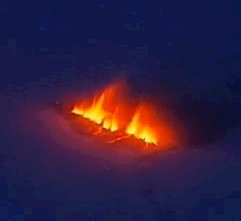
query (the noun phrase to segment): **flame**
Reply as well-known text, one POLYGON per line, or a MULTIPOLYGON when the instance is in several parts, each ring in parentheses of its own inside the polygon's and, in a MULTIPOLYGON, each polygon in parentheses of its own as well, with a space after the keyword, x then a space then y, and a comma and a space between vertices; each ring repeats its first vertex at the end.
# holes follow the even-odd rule
POLYGON ((126 133, 134 136, 137 138, 141 139, 147 143, 158 145, 158 139, 155 133, 155 129, 150 126, 150 122, 142 122, 146 119, 150 119, 149 120, 152 118, 147 118, 147 116, 148 110, 144 107, 146 106, 140 106, 138 110, 135 113, 131 121, 127 126, 126 131, 126 133))
POLYGON ((114 103, 117 93, 117 88, 113 86, 108 88, 98 97, 93 99, 90 106, 86 107, 82 104, 74 106, 73 110, 71 112, 75 114, 80 115, 84 117, 97 124, 102 125, 103 128, 107 130, 113 131, 117 131, 119 128, 119 121, 117 115, 119 111, 119 107, 114 103))
POLYGON ((83 101, 79 104, 74 106, 71 112, 74 114, 79 115, 99 125, 100 125, 100 129, 97 133, 101 133, 101 128, 112 132, 119 131, 121 136, 109 142, 110 143, 117 142, 132 136, 136 138, 141 140, 147 144, 159 145, 160 144, 166 145, 171 138, 168 129, 160 125, 154 117, 153 108, 143 103, 139 104, 135 110, 126 100, 126 96, 121 98, 124 88, 117 84, 116 85, 112 85, 105 89, 103 92, 96 96, 91 100, 83 101))
POLYGON ((104 128, 113 132, 113 131, 117 131, 118 130, 118 126, 117 113, 118 108, 116 108, 115 112, 104 120, 103 123, 103 128, 104 128))
POLYGON ((73 113, 80 115, 81 115, 85 118, 87 118, 92 121, 98 124, 100 124, 102 123, 104 118, 106 118, 107 114, 107 112, 103 109, 104 95, 103 93, 97 101, 94 100, 90 107, 86 109, 81 106, 79 107, 75 106, 72 112, 73 113))

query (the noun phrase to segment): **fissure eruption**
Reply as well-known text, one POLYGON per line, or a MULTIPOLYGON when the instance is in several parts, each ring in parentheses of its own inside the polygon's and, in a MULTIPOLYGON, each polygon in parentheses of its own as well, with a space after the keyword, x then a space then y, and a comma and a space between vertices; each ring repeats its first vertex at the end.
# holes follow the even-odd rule
POLYGON ((165 123, 159 122, 157 117, 155 115, 155 108, 142 101, 138 104, 129 101, 129 97, 127 94, 122 92, 126 90, 126 87, 121 84, 113 84, 108 87, 101 93, 97 94, 91 99, 84 99, 80 102, 74 105, 73 109, 71 111, 72 114, 78 115, 82 117, 87 119, 92 122, 99 125, 99 130, 93 134, 95 135, 100 134, 103 130, 111 132, 118 132, 119 136, 115 139, 108 142, 110 143, 117 142, 127 138, 132 137, 141 140, 148 145, 159 146, 164 146, 170 144, 173 138, 172 134, 170 130, 165 123))

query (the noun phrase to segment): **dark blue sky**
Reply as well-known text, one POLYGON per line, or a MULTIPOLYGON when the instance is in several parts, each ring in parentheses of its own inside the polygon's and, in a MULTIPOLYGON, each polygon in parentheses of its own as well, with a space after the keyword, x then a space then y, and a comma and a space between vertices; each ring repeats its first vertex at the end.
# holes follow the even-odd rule
POLYGON ((240 1, 203 1, 199 2, 187 1, 166 1, 162 3, 152 3, 141 1, 132 2, 90 1, 85 1, 64 3, 53 1, 49 2, 11 1, 1 0, 0 4, 1 14, 2 41, 12 38, 18 38, 18 43, 35 47, 42 45, 54 46, 55 45, 67 45, 72 46, 79 43, 76 39, 81 39, 85 43, 90 38, 103 38, 107 40, 130 44, 132 46, 146 44, 161 55, 167 51, 163 51, 168 44, 173 46, 177 43, 184 40, 222 51, 239 53, 240 47, 240 1))

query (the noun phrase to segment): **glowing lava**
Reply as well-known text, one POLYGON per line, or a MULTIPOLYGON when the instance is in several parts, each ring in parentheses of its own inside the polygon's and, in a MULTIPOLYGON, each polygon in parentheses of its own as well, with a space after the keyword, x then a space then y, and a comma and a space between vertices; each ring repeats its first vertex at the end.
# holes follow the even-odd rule
POLYGON ((158 144, 157 141, 158 140, 155 134, 155 131, 148 123, 147 121, 146 123, 142 122, 143 117, 145 120, 144 112, 140 111, 144 108, 140 106, 139 110, 137 110, 133 117, 131 121, 127 126, 126 130, 126 133, 134 136, 137 138, 141 139, 147 143, 151 143, 156 145, 158 144))
POLYGON ((113 109, 113 102, 114 98, 116 95, 116 89, 115 87, 111 87, 107 89, 98 97, 95 97, 91 103, 92 104, 88 107, 84 107, 84 105, 80 104, 81 105, 76 105, 72 111, 71 112, 75 114, 80 115, 84 117, 97 124, 102 125, 103 128, 107 130, 113 131, 117 131, 119 128, 117 114, 119 109, 116 105, 113 109))
POLYGON ((160 134, 160 126, 154 118, 152 108, 151 108, 143 103, 138 105, 136 108, 129 104, 128 103, 125 97, 121 95, 124 89, 117 84, 115 84, 105 89, 102 93, 87 101, 83 101, 79 104, 75 105, 71 112, 72 113, 83 117, 99 125, 100 125, 100 131, 97 133, 101 133, 101 128, 113 132, 118 131, 121 136, 109 142, 111 143, 116 142, 130 137, 132 136, 143 141, 147 144, 157 145, 161 144, 165 145, 170 138, 171 137, 167 137, 168 131, 162 130, 162 134, 160 134))

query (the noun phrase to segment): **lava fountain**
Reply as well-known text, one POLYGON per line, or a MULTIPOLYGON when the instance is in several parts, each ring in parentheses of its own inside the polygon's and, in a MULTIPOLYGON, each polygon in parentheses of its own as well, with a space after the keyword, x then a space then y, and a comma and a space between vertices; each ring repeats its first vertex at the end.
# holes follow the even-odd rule
POLYGON ((126 94, 127 88, 124 84, 116 83, 118 84, 113 84, 103 90, 101 93, 97 94, 92 98, 83 100, 75 105, 71 111, 72 114, 78 115, 98 125, 101 133, 102 130, 108 131, 113 133, 118 132, 119 136, 114 140, 109 143, 117 142, 130 137, 133 137, 142 141, 147 145, 158 147, 167 147, 174 144, 175 139, 174 134, 166 122, 167 121, 160 122, 155 112, 156 110, 154 106, 146 103, 143 101, 138 104, 131 102, 128 95, 126 94))

